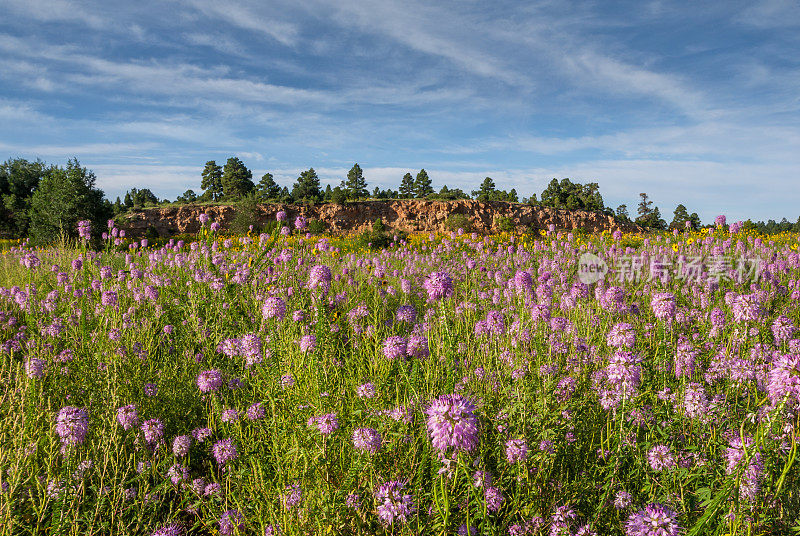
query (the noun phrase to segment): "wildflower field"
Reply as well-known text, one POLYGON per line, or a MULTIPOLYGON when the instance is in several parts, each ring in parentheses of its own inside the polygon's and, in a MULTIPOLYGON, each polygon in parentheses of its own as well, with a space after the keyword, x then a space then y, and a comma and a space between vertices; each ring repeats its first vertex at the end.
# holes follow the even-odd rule
POLYGON ((382 250, 358 249, 347 239, 310 237, 293 225, 266 236, 221 237, 217 226, 206 222, 196 241, 153 246, 123 238, 113 226, 90 248, 91 229, 84 223, 79 243, 39 250, 18 243, 0 255, 0 534, 243 534, 676 535, 793 534, 800 530, 797 442, 800 401, 800 338, 795 338, 800 294, 800 259, 797 236, 757 237, 723 221, 708 231, 639 236, 580 236, 554 230, 527 236, 416 235, 382 250), (581 282, 579 260, 592 252, 611 268, 599 282, 581 282))

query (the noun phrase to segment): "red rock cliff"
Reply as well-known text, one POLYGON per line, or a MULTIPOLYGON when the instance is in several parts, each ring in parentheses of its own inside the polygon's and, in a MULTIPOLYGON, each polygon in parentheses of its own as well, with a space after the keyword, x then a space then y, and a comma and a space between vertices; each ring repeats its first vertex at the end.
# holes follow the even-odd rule
MULTIPOLYGON (((445 222, 450 214, 464 214, 471 223, 471 230, 480 233, 498 232, 498 219, 502 217, 509 218, 517 229, 531 227, 544 230, 552 223, 560 230, 571 230, 582 229, 591 233, 600 232, 604 230, 641 231, 639 226, 632 224, 621 224, 612 217, 596 212, 561 210, 538 206, 504 202, 484 202, 469 200, 445 201, 410 200, 364 201, 339 205, 330 203, 311 206, 274 204, 260 205, 255 223, 259 225, 274 219, 279 211, 284 210, 292 221, 298 215, 323 221, 328 232, 334 233, 359 232, 369 228, 378 217, 390 228, 410 232, 425 232, 446 231, 445 222)), ((136 237, 142 236, 148 228, 153 227, 161 237, 181 233, 196 233, 200 227, 198 216, 204 212, 209 215, 212 222, 220 222, 224 230, 235 217, 236 206, 226 205, 212 206, 185 205, 160 208, 144 209, 128 217, 121 225, 129 236, 136 237)))

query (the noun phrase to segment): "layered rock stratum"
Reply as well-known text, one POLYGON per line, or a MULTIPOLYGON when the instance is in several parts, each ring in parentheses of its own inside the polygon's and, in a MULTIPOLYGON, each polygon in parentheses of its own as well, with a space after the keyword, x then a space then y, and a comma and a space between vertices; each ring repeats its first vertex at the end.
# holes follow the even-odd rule
MULTIPOLYGON (((376 200, 353 202, 342 205, 329 203, 312 205, 265 204, 258 207, 253 225, 262 225, 274 219, 279 211, 285 211, 292 222, 298 215, 324 222, 327 233, 340 234, 365 231, 379 217, 388 228, 410 233, 421 232, 441 232, 447 230, 446 223, 451 214, 461 214, 468 218, 472 231, 485 234, 498 232, 501 218, 508 218, 515 229, 546 229, 552 224, 559 230, 571 231, 581 229, 589 233, 619 230, 626 232, 642 231, 638 225, 621 223, 610 216, 597 212, 567 210, 508 202, 487 202, 471 200, 439 201, 419 200, 376 200)), ((163 237, 186 233, 196 233, 200 228, 198 216, 203 213, 208 214, 212 222, 219 222, 224 230, 233 220, 236 214, 236 205, 190 205, 149 208, 128 215, 120 225, 130 237, 141 237, 150 227, 163 237)))

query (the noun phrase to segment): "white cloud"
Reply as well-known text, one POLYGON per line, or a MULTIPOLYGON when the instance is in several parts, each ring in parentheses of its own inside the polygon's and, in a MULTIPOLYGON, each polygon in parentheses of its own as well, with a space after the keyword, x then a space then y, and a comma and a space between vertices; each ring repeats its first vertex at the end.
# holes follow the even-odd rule
POLYGON ((80 23, 94 29, 99 29, 108 26, 109 22, 106 18, 98 14, 96 10, 86 9, 78 2, 66 0, 4 0, 3 5, 10 11, 18 15, 44 22, 59 22, 63 21, 80 23))
POLYGON ((243 2, 218 2, 214 0, 187 0, 189 4, 207 16, 213 19, 220 18, 235 26, 268 36, 282 44, 288 46, 293 45, 298 35, 298 29, 294 24, 278 19, 279 14, 275 12, 270 3, 256 2, 251 5, 243 2))

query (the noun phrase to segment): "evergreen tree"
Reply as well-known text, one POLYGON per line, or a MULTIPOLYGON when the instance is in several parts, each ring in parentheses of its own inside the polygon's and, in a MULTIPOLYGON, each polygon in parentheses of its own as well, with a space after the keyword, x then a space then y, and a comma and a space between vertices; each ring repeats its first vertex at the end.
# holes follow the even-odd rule
POLYGON ((674 216, 672 221, 669 226, 670 229, 676 229, 683 230, 685 227, 685 222, 690 221, 690 216, 686 208, 683 204, 679 204, 674 211, 674 216))
POLYGON ((560 182, 553 178, 546 189, 541 193, 541 204, 555 208, 578 210, 589 210, 602 211, 604 207, 603 199, 599 192, 599 185, 596 183, 588 183, 584 185, 579 183, 574 183, 567 178, 561 180, 560 182))
POLYGON ((332 188, 330 184, 327 184, 324 193, 323 200, 326 202, 330 201, 332 196, 332 188))
POLYGON ((478 190, 474 190, 472 194, 477 200, 482 201, 490 201, 495 199, 497 193, 496 186, 494 182, 490 177, 486 177, 478 190))
POLYGON ((651 207, 653 201, 649 201, 647 193, 640 193, 640 202, 638 206, 637 212, 638 214, 637 221, 642 220, 647 220, 654 210, 651 207))
POLYGON ((74 158, 67 163, 66 168, 51 167, 40 182, 32 197, 30 213, 30 232, 38 242, 52 242, 62 234, 73 237, 77 236, 77 222, 81 220, 90 220, 105 225, 105 220, 112 215, 104 203, 103 192, 95 187, 96 177, 94 173, 79 164, 78 160, 74 158))
POLYGON ((641 199, 637 211, 639 215, 636 219, 636 222, 645 227, 662 230, 667 228, 666 222, 661 217, 659 207, 651 208, 652 202, 648 198, 647 193, 639 193, 641 199))
MULTIPOLYGON (((202 173, 202 178, 201 187, 204 191, 204 197, 212 201, 219 201, 223 195, 222 174, 222 168, 216 164, 214 160, 206 162, 206 163, 202 173)), ((126 198, 126 207, 128 204, 126 198)))
POLYGON ((281 189, 277 183, 275 182, 271 173, 265 173, 258 184, 256 195, 261 200, 268 200, 273 201, 279 199, 281 193, 281 189))
POLYGON ((414 197, 419 198, 424 198, 428 195, 434 193, 431 181, 427 173, 423 168, 417 175, 414 184, 414 197))
POLYGON ((341 185, 333 188, 330 199, 331 203, 342 205, 347 201, 347 197, 345 192, 341 185))
POLYGON ((154 205, 158 203, 158 198, 149 189, 145 188, 141 189, 133 188, 126 193, 125 198, 125 206, 128 208, 140 209, 148 205, 154 205))
POLYGON ((197 201, 198 197, 193 190, 190 189, 186 191, 176 199, 176 202, 181 203, 193 203, 197 201))
POLYGON ((662 230, 667 229, 667 224, 661 217, 659 208, 656 206, 653 211, 650 217, 649 226, 655 229, 662 230))
POLYGON ((320 189, 320 181, 314 169, 310 169, 301 173, 297 181, 293 187, 291 195, 295 202, 318 202, 322 200, 322 192, 320 189))
POLYGON ((399 189, 400 198, 404 199, 408 199, 414 197, 414 179, 410 173, 406 173, 403 177, 399 189))
POLYGON ((29 210, 34 192, 47 170, 43 161, 30 162, 24 159, 18 158, 6 160, 0 167, 0 236, 23 237, 27 235, 29 226, 29 210))
POLYGON ((362 168, 356 163, 348 173, 345 185, 346 193, 349 199, 355 199, 364 198, 369 196, 369 192, 367 188, 367 184, 363 176, 362 168))
POLYGON ((221 180, 224 198, 229 199, 240 199, 245 195, 253 191, 255 187, 252 181, 252 173, 243 163, 238 157, 232 157, 227 160, 222 172, 221 180))

